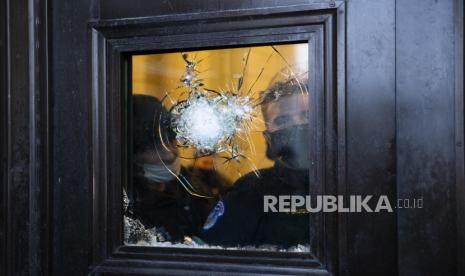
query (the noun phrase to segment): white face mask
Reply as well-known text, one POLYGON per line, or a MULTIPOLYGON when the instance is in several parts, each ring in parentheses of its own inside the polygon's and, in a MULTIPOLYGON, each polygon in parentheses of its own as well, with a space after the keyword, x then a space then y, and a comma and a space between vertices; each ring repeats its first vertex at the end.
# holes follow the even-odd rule
POLYGON ((144 172, 144 177, 155 182, 160 183, 166 183, 173 180, 180 172, 181 166, 179 158, 176 158, 176 160, 170 164, 161 165, 157 165, 146 163, 142 164, 144 172))

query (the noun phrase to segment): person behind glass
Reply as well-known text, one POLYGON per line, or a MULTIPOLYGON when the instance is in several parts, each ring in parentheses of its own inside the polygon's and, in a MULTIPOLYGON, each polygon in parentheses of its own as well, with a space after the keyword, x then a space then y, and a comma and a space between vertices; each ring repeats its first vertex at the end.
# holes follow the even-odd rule
MULTIPOLYGON (((214 204, 212 200, 190 195, 177 179, 182 177, 184 170, 181 166, 174 134, 169 128, 169 114, 163 107, 159 100, 151 96, 139 95, 132 96, 133 106, 133 185, 128 194, 130 201, 127 215, 140 220, 146 228, 156 227, 163 240, 175 242, 183 241, 184 236, 196 235, 198 230, 203 224, 210 210, 214 204)), ((209 183, 198 183, 196 188, 204 194, 209 194, 209 183)))
POLYGON ((267 157, 275 162, 273 167, 259 170, 259 178, 254 173, 250 173, 239 179, 225 198, 217 203, 203 227, 201 238, 209 244, 228 246, 246 246, 275 245, 283 248, 309 243, 309 214, 303 210, 291 213, 280 213, 264 212, 264 195, 308 195, 310 158, 309 153, 309 124, 308 120, 309 108, 309 100, 305 85, 295 80, 280 81, 262 93, 262 102, 261 107, 266 126, 264 134, 267 145, 267 157))

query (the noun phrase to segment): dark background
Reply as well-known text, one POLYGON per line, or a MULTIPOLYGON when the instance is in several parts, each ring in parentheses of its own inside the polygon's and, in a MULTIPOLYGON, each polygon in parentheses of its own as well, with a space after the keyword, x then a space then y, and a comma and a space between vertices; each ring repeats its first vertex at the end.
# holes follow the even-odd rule
MULTIPOLYGON (((346 89, 347 189, 349 194, 387 195, 402 198, 424 198, 424 209, 400 209, 392 214, 350 214, 347 218, 347 263, 342 264, 351 275, 465 275, 465 210, 463 125, 463 0, 351 0, 346 2, 346 89)), ((75 1, 53 0, 8 0, 0 2, 0 21, 1 152, 0 275, 88 275, 91 257, 91 196, 92 192, 91 157, 91 112, 89 78, 90 59, 89 51, 90 35, 88 25, 90 20, 138 17, 303 4, 318 1, 276 1, 260 0, 238 1, 213 1, 85 0, 75 1)))

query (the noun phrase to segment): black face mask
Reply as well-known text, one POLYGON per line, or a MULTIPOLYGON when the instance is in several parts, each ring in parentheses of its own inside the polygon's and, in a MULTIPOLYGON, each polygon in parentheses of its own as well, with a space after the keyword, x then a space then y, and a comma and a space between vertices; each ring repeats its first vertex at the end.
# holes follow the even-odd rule
POLYGON ((309 140, 309 124, 303 124, 301 125, 294 126, 267 133, 268 139, 267 157, 282 163, 286 167, 290 169, 301 170, 309 169, 310 165, 309 140))

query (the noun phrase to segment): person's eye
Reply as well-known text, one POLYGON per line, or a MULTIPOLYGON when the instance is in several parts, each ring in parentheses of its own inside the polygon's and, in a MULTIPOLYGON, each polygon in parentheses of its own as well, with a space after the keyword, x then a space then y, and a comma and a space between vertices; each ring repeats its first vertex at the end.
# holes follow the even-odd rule
POLYGON ((273 124, 277 127, 279 127, 287 124, 291 121, 291 117, 287 115, 283 115, 278 117, 274 120, 273 124))

